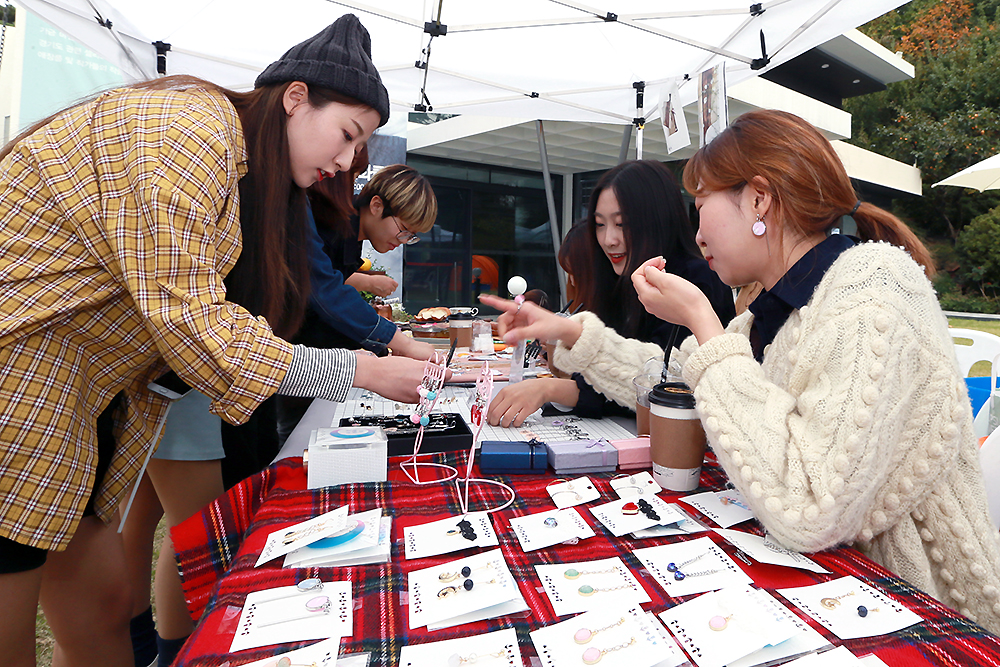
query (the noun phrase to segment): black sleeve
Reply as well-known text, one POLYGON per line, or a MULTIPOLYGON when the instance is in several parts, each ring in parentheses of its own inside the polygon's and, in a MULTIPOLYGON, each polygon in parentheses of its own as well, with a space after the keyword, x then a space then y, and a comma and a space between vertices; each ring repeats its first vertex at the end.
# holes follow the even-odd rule
POLYGON ((579 398, 572 413, 580 417, 598 419, 610 416, 634 416, 634 411, 623 407, 608 399, 588 384, 580 373, 573 373, 571 377, 576 383, 579 390, 579 398))

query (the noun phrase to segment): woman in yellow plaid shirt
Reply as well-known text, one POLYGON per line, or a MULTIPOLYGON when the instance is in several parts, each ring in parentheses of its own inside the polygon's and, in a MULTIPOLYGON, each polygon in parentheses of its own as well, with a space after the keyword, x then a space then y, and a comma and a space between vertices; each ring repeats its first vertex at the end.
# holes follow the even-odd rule
POLYGON ((395 400, 415 402, 422 362, 292 346, 280 337, 296 330, 308 295, 304 188, 347 168, 374 131, 388 120, 389 98, 370 57, 370 36, 354 15, 346 15, 319 34, 293 48, 261 74, 253 91, 239 94, 190 77, 171 77, 105 93, 37 124, 0 152, 0 598, 4 603, 0 648, 6 664, 33 665, 35 611, 40 600, 57 642, 54 665, 132 665, 128 628, 131 607, 114 513, 152 449, 167 402, 146 386, 169 368, 213 400, 212 411, 233 424, 246 420, 258 404, 274 393, 342 400, 351 386, 367 387, 395 400), (255 284, 252 302, 239 306, 226 300, 225 278, 255 284))

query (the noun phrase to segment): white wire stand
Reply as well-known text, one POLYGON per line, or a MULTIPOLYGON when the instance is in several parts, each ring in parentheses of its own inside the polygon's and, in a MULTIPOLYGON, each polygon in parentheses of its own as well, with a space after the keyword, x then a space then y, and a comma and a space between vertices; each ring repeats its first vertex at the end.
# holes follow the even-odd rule
POLYGON ((458 476, 458 470, 453 466, 429 462, 421 462, 417 461, 422 443, 425 427, 429 421, 429 415, 442 393, 446 371, 446 357, 436 350, 425 364, 423 380, 418 388, 419 401, 415 411, 410 417, 411 421, 419 427, 415 440, 412 457, 400 464, 400 468, 413 484, 426 485, 450 481, 458 476), (422 468, 434 469, 436 474, 430 479, 420 480, 420 472, 422 468), (443 468, 446 476, 440 476, 443 468))
POLYGON ((515 498, 515 493, 511 487, 498 481, 472 477, 472 471, 476 450, 478 446, 489 405, 492 397, 493 379, 489 363, 484 361, 476 385, 476 389, 470 410, 471 417, 475 430, 472 443, 468 455, 467 465, 464 478, 456 478, 455 483, 463 516, 469 514, 469 488, 471 481, 480 484, 487 484, 501 487, 509 493, 509 499, 500 506, 484 510, 487 514, 504 509, 512 504, 515 498))

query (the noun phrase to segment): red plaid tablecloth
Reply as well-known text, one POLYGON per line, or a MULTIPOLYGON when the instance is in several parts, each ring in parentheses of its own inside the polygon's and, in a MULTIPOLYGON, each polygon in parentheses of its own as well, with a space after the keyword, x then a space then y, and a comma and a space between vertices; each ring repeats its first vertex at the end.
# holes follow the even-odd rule
MULTIPOLYGON (((171 532, 191 613, 200 622, 175 663, 184 667, 239 665, 313 643, 290 644, 228 654, 246 594, 252 591, 291 584, 308 577, 353 581, 354 637, 342 639, 342 653, 371 652, 373 665, 396 666, 402 645, 461 637, 515 627, 527 666, 535 654, 527 632, 558 621, 534 571, 534 565, 620 556, 642 583, 651 599, 643 608, 659 612, 685 600, 668 597, 632 554, 633 549, 691 538, 675 537, 640 540, 613 537, 581 506, 597 535, 574 545, 561 545, 524 554, 509 524, 509 518, 553 508, 545 486, 553 481, 553 475, 499 477, 518 492, 512 507, 492 515, 504 556, 531 610, 522 614, 435 631, 407 629, 407 572, 444 563, 469 554, 462 552, 411 561, 403 559, 402 528, 460 513, 455 485, 414 486, 390 472, 391 481, 308 490, 300 458, 281 461, 243 482, 171 532), (393 519, 391 563, 345 568, 281 569, 281 559, 253 568, 270 532, 348 503, 351 513, 382 507, 393 519)), ((812 620, 795 610, 834 644, 845 644, 857 656, 875 652, 890 667, 925 665, 956 666, 1000 666, 1000 640, 851 549, 845 547, 813 555, 814 560, 835 574, 823 575, 773 565, 741 565, 760 588, 772 589, 812 584, 850 574, 886 592, 925 619, 923 623, 891 635, 841 642, 812 620)), ((473 489, 472 509, 487 500, 499 505, 505 497, 488 484, 473 489)), ((726 481, 720 468, 706 465, 701 481, 703 489, 721 489, 726 481)), ((605 502, 618 497, 609 485, 610 474, 591 474, 605 502)), ((435 460, 456 463, 455 455, 441 456, 435 460)), ((712 534, 729 554, 734 549, 712 534)))

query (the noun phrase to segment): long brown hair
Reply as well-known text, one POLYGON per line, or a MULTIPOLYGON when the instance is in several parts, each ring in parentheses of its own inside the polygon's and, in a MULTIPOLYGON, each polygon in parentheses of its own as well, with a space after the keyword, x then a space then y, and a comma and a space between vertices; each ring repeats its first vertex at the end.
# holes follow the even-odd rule
MULTIPOLYGON (((684 171, 683 186, 694 196, 723 191, 740 192, 749 182, 771 194, 777 208, 775 218, 806 236, 824 232, 835 226, 842 216, 850 214, 859 200, 842 162, 830 143, 813 125, 790 113, 773 110, 759 110, 744 114, 689 160, 684 171)), ((862 202, 853 215, 861 240, 880 240, 904 247, 930 278, 936 270, 931 254, 908 226, 894 215, 872 204, 862 202)))
MULTIPOLYGON (((261 87, 248 92, 236 92, 193 76, 175 75, 132 84, 129 88, 139 90, 181 90, 200 88, 225 95, 234 106, 240 119, 248 151, 248 172, 239 182, 242 252, 234 267, 226 277, 227 300, 239 304, 255 315, 265 317, 277 335, 288 338, 299 328, 309 296, 309 274, 305 192, 295 184, 292 178, 286 129, 287 117, 281 100, 289 82, 261 87)), ((315 86, 309 86, 309 104, 321 109, 332 101, 358 107, 360 102, 335 91, 315 86)), ((19 141, 46 125, 63 112, 61 111, 34 124, 0 150, 0 159, 6 156, 19 141)), ((95 96, 76 105, 89 103, 95 96)))
POLYGON ((356 155, 349 171, 339 172, 332 177, 316 183, 307 190, 316 225, 330 229, 338 235, 346 238, 357 235, 350 223, 350 218, 357 213, 354 204, 355 197, 354 188, 356 179, 369 167, 368 149, 366 144, 356 155))
POLYGON ((631 280, 632 273, 645 261, 659 255, 670 261, 684 256, 701 258, 681 190, 670 170, 662 163, 652 160, 622 162, 603 174, 592 191, 587 216, 584 222, 587 229, 585 243, 591 258, 586 270, 590 274, 578 283, 577 296, 588 308, 624 337, 636 337, 649 316, 639 300, 631 280), (601 194, 606 188, 614 192, 622 217, 622 232, 626 243, 627 255, 622 273, 617 275, 597 242, 596 229, 596 207, 601 194))

